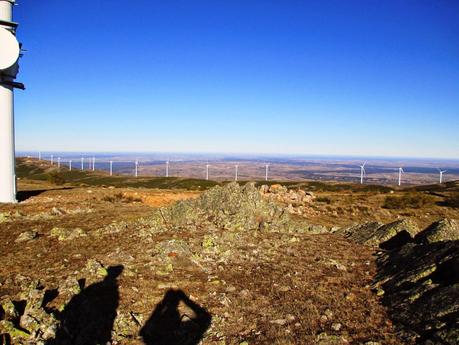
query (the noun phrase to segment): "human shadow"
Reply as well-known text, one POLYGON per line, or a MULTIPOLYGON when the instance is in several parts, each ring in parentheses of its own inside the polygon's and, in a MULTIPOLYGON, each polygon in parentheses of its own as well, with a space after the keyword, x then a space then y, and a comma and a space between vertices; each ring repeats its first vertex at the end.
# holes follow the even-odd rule
POLYGON ((123 272, 123 266, 110 266, 107 270, 108 273, 104 280, 93 284, 85 288, 77 295, 72 298, 58 317, 60 321, 60 325, 57 330, 55 339, 47 342, 47 345, 94 345, 111 343, 111 334, 119 303, 118 276, 123 272))
POLYGON ((141 337, 146 345, 197 345, 201 340, 211 323, 211 316, 205 309, 189 299, 183 291, 170 289, 166 293, 162 301, 158 304, 148 320, 140 332, 141 337), (189 310, 188 314, 178 309, 189 310))

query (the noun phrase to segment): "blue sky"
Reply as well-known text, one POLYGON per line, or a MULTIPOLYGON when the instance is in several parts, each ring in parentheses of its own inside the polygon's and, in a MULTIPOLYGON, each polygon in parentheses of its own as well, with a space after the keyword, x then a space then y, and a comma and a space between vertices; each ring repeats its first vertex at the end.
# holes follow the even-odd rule
POLYGON ((118 0, 41 1, 22 0, 15 10, 15 20, 20 23, 18 36, 27 50, 21 62, 21 73, 18 80, 26 84, 27 91, 16 91, 16 130, 18 150, 92 151, 165 151, 316 154, 345 155, 435 157, 459 158, 459 2, 455 0, 371 0, 279 1, 233 0, 229 1, 139 0, 131 2, 118 0))

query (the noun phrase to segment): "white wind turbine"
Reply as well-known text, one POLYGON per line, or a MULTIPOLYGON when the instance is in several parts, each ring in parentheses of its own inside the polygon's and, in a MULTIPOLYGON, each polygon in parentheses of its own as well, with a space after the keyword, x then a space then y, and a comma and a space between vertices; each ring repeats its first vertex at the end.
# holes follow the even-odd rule
POLYGON ((209 180, 209 165, 207 161, 206 168, 206 180, 209 180))
POLYGON ((443 173, 446 173, 447 171, 448 170, 444 170, 438 169, 439 173, 439 183, 441 184, 443 181, 443 173))
POLYGON ((72 161, 70 158, 69 163, 69 171, 72 171, 72 161))
POLYGON ((402 185, 401 184, 401 181, 402 173, 404 173, 404 171, 402 167, 399 167, 398 180, 398 186, 402 185))
POLYGON ((168 159, 166 162, 166 177, 169 177, 169 165, 170 163, 168 159))
POLYGON ((269 169, 269 164, 266 164, 265 167, 265 181, 268 181, 269 169))
POLYGON ((364 175, 366 175, 366 172, 364 166, 365 168, 366 162, 366 160, 360 167, 360 183, 363 184, 364 175))
POLYGON ((237 165, 235 165, 235 181, 238 181, 238 170, 239 166, 237 165))

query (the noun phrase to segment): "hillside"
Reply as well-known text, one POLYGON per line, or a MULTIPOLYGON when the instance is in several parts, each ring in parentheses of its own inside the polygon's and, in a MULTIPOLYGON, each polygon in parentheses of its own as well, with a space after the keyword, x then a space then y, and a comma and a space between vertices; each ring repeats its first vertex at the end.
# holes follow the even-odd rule
POLYGON ((142 184, 154 183, 157 189, 136 185, 137 180, 95 172, 54 174, 50 166, 22 160, 18 172, 25 200, 18 205, 0 205, 0 249, 3 254, 0 264, 0 343, 5 344, 166 344, 301 344, 458 344, 459 276, 457 271, 459 254, 458 210, 444 201, 457 193, 457 185, 448 186, 441 191, 425 190, 398 190, 354 185, 298 184, 262 186, 221 183, 209 189, 201 181, 172 179, 160 183, 154 178, 142 178, 142 184), (400 198, 402 208, 381 208, 389 196, 400 198), (429 200, 418 205, 404 195, 425 196, 429 200), (395 222, 404 212, 408 220, 395 222), (433 223, 447 216, 451 221, 433 223), (418 220, 428 210, 429 215, 418 220))

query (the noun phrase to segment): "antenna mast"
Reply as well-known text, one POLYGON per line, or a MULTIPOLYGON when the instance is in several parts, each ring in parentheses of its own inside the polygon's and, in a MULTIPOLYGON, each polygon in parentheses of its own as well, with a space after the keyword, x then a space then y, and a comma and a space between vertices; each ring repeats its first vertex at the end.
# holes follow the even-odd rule
POLYGON ((16 196, 15 148, 14 125, 14 88, 24 89, 24 85, 15 81, 19 69, 18 60, 21 54, 20 45, 15 37, 18 24, 13 22, 13 7, 15 4, 15 0, 0 0, 0 101, 0 203, 17 203, 16 196))

